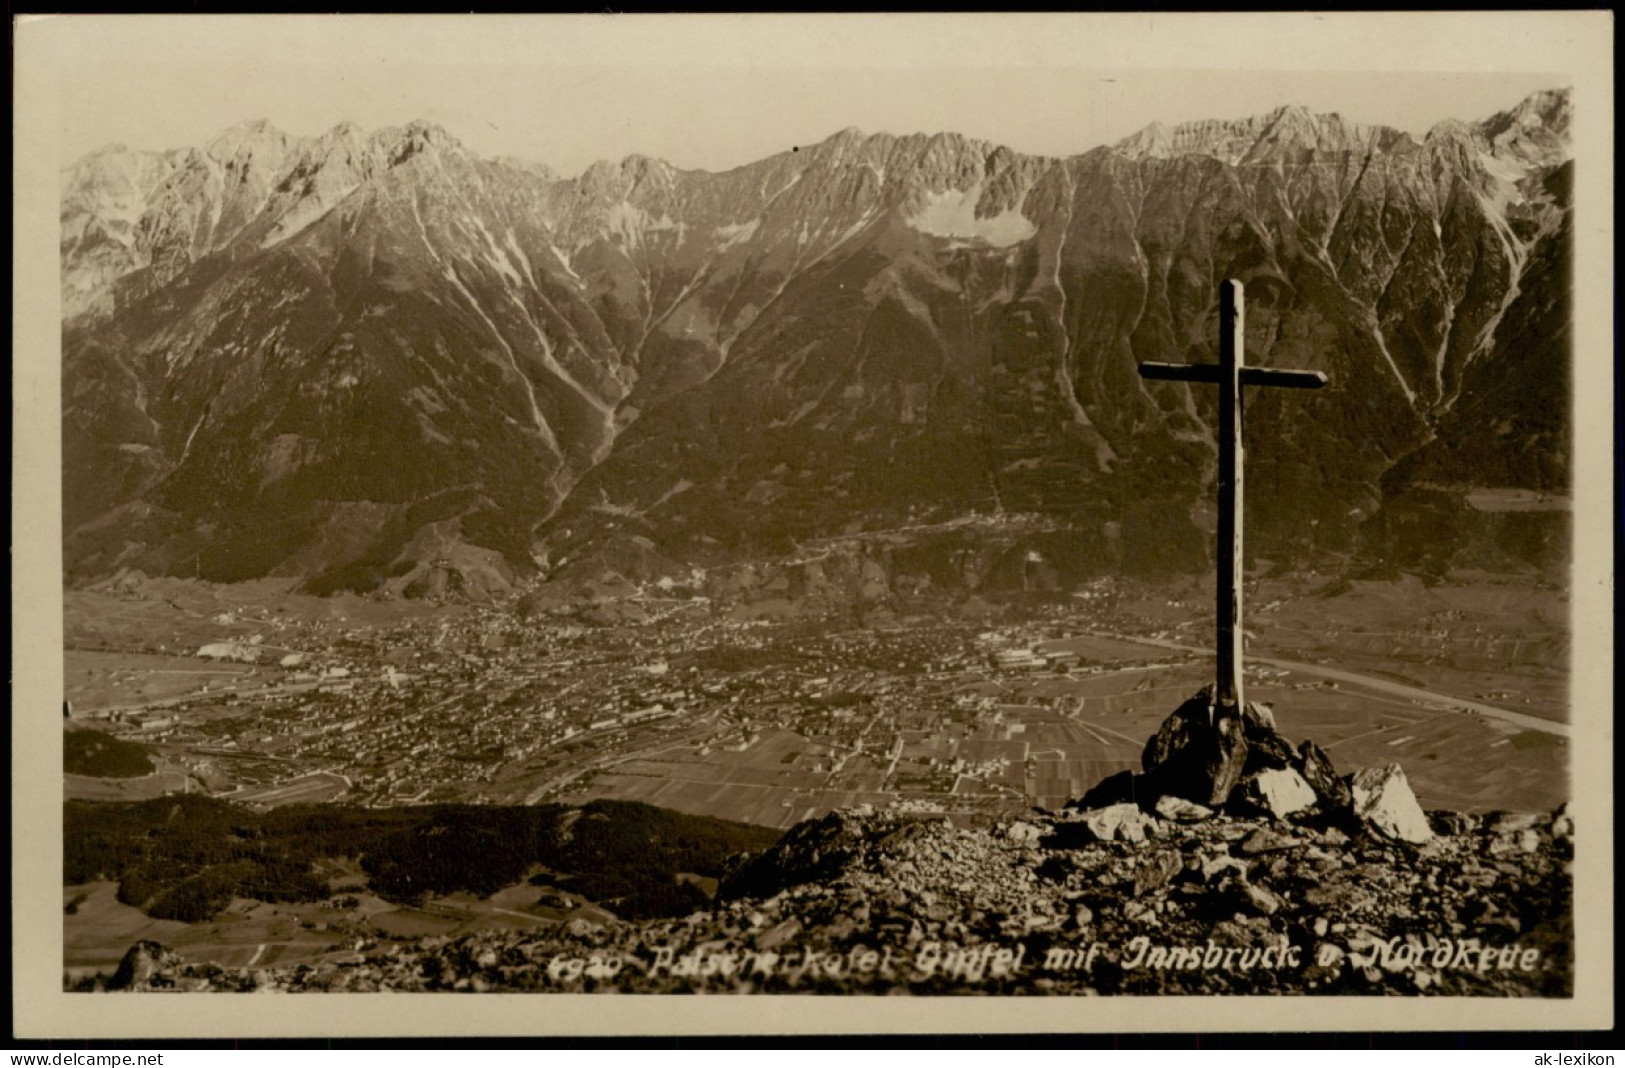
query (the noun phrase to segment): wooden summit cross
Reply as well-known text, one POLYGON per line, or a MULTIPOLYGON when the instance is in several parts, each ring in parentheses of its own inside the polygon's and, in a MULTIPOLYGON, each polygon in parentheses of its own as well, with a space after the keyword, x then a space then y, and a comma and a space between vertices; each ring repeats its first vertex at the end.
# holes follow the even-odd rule
POLYGON ((1227 280, 1221 284, 1220 319, 1220 363, 1187 365, 1147 362, 1139 363, 1139 375, 1148 379, 1218 384, 1219 388, 1217 580, 1217 675, 1210 723, 1224 710, 1238 711, 1243 704, 1242 661, 1243 496, 1242 385, 1255 385, 1317 390, 1328 381, 1324 372, 1270 369, 1244 366, 1244 293, 1241 281, 1227 280))

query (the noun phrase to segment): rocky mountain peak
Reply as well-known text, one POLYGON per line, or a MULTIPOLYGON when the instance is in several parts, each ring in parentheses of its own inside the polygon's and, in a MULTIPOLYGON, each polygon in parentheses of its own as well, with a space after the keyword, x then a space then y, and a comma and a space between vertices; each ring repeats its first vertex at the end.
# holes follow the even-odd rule
POLYGON ((1172 136, 1172 129, 1161 121, 1155 120, 1147 126, 1116 143, 1113 150, 1131 159, 1166 158, 1173 153, 1172 136))
POLYGON ((632 154, 621 161, 620 169, 634 187, 646 184, 664 188, 670 186, 678 173, 677 169, 665 161, 657 158, 641 154, 632 154))
POLYGON ((406 161, 419 154, 444 153, 462 154, 465 150, 458 140, 438 125, 423 119, 417 119, 402 127, 386 127, 375 132, 372 136, 372 143, 383 148, 392 166, 406 161))
POLYGON ((319 137, 322 142, 330 144, 358 144, 365 140, 365 133, 358 124, 349 120, 344 120, 336 124, 319 137))
POLYGON ((856 126, 847 126, 814 145, 814 149, 827 149, 837 151, 850 151, 861 146, 873 139, 856 126))
POLYGON ((63 213, 68 215, 70 206, 93 206, 101 196, 115 198, 121 206, 144 206, 145 197, 167 169, 165 158, 158 153, 130 150, 122 144, 113 144, 94 150, 64 168, 62 173, 63 191, 63 213))
POLYGON ((1562 163, 1571 157, 1569 130, 1572 117, 1571 93, 1567 88, 1537 91, 1512 108, 1489 118, 1477 126, 1475 132, 1487 141, 1494 156, 1533 166, 1550 166, 1562 163))
POLYGON ((800 146, 792 153, 784 153, 781 157, 811 166, 821 165, 835 167, 864 163, 874 166, 886 156, 890 146, 896 139, 887 134, 868 135, 854 126, 849 126, 810 146, 800 146))
POLYGON ((1169 127, 1157 121, 1113 146, 1118 153, 1131 159, 1172 158, 1184 155, 1208 155, 1231 165, 1265 162, 1289 155, 1313 153, 1365 152, 1390 149, 1408 139, 1403 133, 1384 127, 1367 126, 1349 121, 1337 113, 1316 114, 1301 105, 1286 105, 1263 115, 1234 120, 1196 120, 1169 127))
POLYGON ((417 138, 440 147, 459 146, 457 140, 440 125, 424 118, 419 118, 409 122, 403 129, 407 136, 417 138))
POLYGON ((240 161, 256 157, 262 160, 279 161, 296 139, 272 125, 268 120, 261 118, 235 124, 223 131, 205 145, 204 152, 208 157, 221 163, 235 160, 240 161))
POLYGON ((1572 117, 1572 91, 1565 87, 1538 91, 1531 94, 1517 105, 1486 120, 1481 124, 1486 135, 1493 139, 1508 129, 1515 128, 1526 130, 1543 127, 1559 135, 1567 134, 1572 117))
POLYGON ((1474 139, 1476 131, 1474 124, 1459 119, 1449 118, 1434 124, 1424 138, 1427 143, 1450 140, 1470 141, 1474 139))
POLYGON ((561 177, 553 168, 544 163, 532 159, 504 155, 493 158, 493 162, 503 167, 539 178, 549 183, 561 181, 561 177))
POLYGON ((65 165, 62 171, 69 172, 97 161, 127 154, 131 151, 124 142, 112 142, 91 150, 73 162, 65 165))
POLYGON ((603 159, 595 161, 586 168, 576 181, 583 193, 596 194, 623 194, 626 183, 622 165, 611 160, 603 159))

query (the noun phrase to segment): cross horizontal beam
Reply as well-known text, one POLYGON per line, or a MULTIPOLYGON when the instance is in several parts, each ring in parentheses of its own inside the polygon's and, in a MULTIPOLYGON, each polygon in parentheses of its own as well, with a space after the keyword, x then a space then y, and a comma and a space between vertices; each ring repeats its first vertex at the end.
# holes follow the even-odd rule
MULTIPOLYGON (((1243 366, 1239 370, 1240 384, 1305 389, 1319 389, 1328 382, 1327 374, 1317 371, 1285 370, 1243 366)), ((1221 369, 1219 364, 1176 364, 1156 362, 1141 362, 1138 366, 1140 376, 1146 379, 1216 384, 1220 382, 1221 369)))

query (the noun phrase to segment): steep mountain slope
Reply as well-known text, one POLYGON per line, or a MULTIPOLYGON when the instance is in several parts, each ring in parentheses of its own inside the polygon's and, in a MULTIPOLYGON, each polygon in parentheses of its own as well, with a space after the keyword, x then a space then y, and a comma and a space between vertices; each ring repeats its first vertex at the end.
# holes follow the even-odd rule
POLYGON ((499 588, 525 572, 583 560, 617 532, 673 560, 722 558, 838 531, 990 510, 1046 512, 1074 526, 1082 552, 1146 569, 1202 566, 1210 529, 1214 399, 1200 388, 1142 383, 1135 361, 1212 359, 1219 279, 1248 283, 1248 361, 1328 370, 1335 385, 1319 395, 1249 396, 1249 533, 1254 551, 1278 557, 1349 551, 1388 498, 1425 484, 1562 489, 1567 480, 1568 94, 1553 91, 1476 125, 1444 122, 1423 140, 1289 107, 1252 120, 1159 127, 1071 159, 1041 159, 953 135, 867 136, 855 130, 718 175, 635 156, 562 181, 537 165, 479 159, 433 126, 291 138, 259 123, 236 127, 200 151, 92 154, 63 175, 65 513, 70 580, 130 567, 227 579, 273 574, 306 577, 314 590, 389 585, 411 594, 499 588))

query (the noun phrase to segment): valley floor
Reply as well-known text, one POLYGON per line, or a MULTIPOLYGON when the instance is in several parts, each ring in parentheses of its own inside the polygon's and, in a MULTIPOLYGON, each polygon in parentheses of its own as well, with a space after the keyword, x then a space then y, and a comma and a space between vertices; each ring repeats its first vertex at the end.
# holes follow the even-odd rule
MULTIPOLYGON (((1053 808, 1138 759, 1144 740, 1170 709, 1209 679, 1209 586, 1102 581, 1069 597, 1020 607, 937 603, 861 620, 846 606, 801 602, 777 593, 724 605, 656 590, 527 616, 508 605, 446 607, 256 595, 233 603, 232 589, 180 583, 163 595, 69 592, 67 676, 73 727, 86 723, 149 746, 162 773, 142 781, 68 779, 69 797, 117 797, 186 790, 267 806, 328 799, 375 805, 458 800, 499 804, 615 797, 780 828, 844 805, 867 803, 973 820, 1034 805, 1053 808), (204 647, 225 648, 240 659, 197 657, 204 647)), ((1403 762, 1424 805, 1465 810, 1549 809, 1567 798, 1567 608, 1560 593, 1473 573, 1436 587, 1412 580, 1334 584, 1317 576, 1258 580, 1249 591, 1248 697, 1272 703, 1284 731, 1317 741, 1344 767, 1403 762)))

